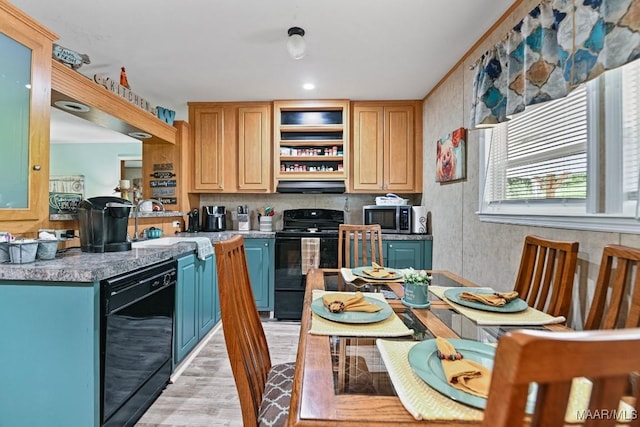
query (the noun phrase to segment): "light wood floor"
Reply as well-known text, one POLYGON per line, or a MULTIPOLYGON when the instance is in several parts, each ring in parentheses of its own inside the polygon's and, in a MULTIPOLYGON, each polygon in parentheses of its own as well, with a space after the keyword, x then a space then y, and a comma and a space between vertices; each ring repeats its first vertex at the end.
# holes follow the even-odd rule
MULTIPOLYGON (((215 427, 219 426, 242 427, 241 413, 230 365, 227 356, 222 328, 219 328, 174 383, 168 385, 160 396, 138 422, 135 427, 149 427, 153 426, 172 427, 215 427)), ((263 324, 270 350, 272 364, 295 361, 300 328, 299 322, 284 322, 264 319, 263 324)))

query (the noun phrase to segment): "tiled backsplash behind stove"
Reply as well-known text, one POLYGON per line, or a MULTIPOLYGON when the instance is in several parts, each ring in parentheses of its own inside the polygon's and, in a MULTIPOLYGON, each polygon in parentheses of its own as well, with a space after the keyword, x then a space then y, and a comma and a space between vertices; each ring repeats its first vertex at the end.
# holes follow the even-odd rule
MULTIPOLYGON (((382 194, 278 194, 201 194, 199 207, 212 205, 225 206, 228 213, 227 218, 227 229, 237 229, 237 221, 232 220, 232 214, 238 205, 247 205, 250 211, 251 225, 252 230, 259 230, 257 212, 259 208, 269 206, 275 208, 274 231, 282 230, 282 210, 305 208, 319 208, 345 210, 345 223, 356 224, 362 224, 362 206, 375 204, 375 197, 382 194)), ((421 201, 421 194, 397 194, 401 197, 409 199, 411 204, 419 205, 421 201)))

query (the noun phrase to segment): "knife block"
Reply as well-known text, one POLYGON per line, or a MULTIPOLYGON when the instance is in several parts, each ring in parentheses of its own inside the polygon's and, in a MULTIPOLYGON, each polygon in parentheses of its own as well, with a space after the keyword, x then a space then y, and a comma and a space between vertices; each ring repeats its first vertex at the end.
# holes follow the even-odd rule
POLYGON ((238 223, 238 230, 241 231, 250 231, 249 214, 239 214, 237 215, 238 223))

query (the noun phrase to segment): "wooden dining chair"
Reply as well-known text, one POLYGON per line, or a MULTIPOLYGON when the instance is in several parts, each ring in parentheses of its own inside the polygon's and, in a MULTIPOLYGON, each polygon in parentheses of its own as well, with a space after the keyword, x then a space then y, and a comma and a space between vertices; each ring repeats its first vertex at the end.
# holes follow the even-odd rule
MULTIPOLYGON (((339 224, 338 249, 338 269, 343 268, 354 268, 364 266, 370 266, 374 262, 384 267, 382 235, 381 227, 379 224, 365 225, 339 224)), ((338 285, 342 287, 342 279, 338 285)))
POLYGON ((621 245, 608 245, 604 247, 594 294, 584 328, 588 330, 599 329, 634 328, 640 326, 640 275, 638 271, 640 259, 640 249, 621 245))
POLYGON ((520 297, 527 302, 529 306, 545 312, 553 316, 562 316, 567 317, 571 306, 571 300, 579 246, 578 242, 552 240, 528 234, 525 238, 519 269, 514 288, 518 292, 520 297))
POLYGON ((572 380, 579 377, 588 377, 593 384, 589 406, 571 415, 589 426, 616 426, 614 414, 634 420, 630 425, 637 426, 638 394, 635 390, 635 399, 629 399, 626 394, 629 374, 640 369, 640 328, 610 331, 595 331, 561 332, 522 330, 508 333, 501 337, 497 347, 492 372, 491 383, 482 425, 486 427, 511 427, 524 425, 530 383, 537 382, 537 394, 534 412, 526 425, 544 427, 564 426, 572 380), (620 401, 623 397, 634 406, 635 413, 630 409, 625 413, 618 411, 620 401))
POLYGON ((214 242, 216 259, 222 324, 226 346, 240 401, 244 426, 284 426, 287 422, 295 364, 287 363, 272 366, 268 346, 251 287, 246 258, 243 236, 238 235, 226 241, 214 242))

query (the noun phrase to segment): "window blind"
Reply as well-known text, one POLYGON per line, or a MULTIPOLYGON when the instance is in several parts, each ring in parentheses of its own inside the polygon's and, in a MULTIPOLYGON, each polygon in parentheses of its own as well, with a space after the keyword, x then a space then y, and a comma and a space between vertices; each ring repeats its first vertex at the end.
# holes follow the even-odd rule
POLYGON ((638 188, 640 184, 640 120, 637 119, 640 117, 640 61, 636 61, 626 66, 622 67, 622 126, 623 162, 623 201, 638 201, 638 188))
POLYGON ((493 128, 492 132, 485 192, 485 202, 492 203, 510 201, 520 201, 585 199, 587 188, 586 174, 587 170, 586 146, 587 138, 587 90, 583 85, 564 98, 538 105, 514 117, 509 121, 493 128))

